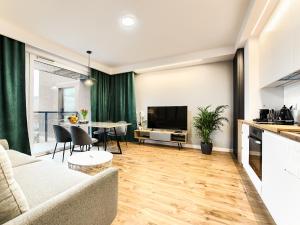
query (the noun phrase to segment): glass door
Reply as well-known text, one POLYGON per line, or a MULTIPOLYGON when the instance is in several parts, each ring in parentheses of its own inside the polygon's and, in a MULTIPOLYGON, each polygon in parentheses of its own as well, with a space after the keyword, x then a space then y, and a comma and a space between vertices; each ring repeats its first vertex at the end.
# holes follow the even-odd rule
MULTIPOLYGON (((65 60, 61 60, 54 56, 53 56, 56 61, 51 60, 52 56, 50 54, 49 59, 37 55, 34 50, 32 54, 29 49, 29 52, 26 52, 26 89, 28 129, 32 155, 40 155, 53 152, 56 142, 53 129, 53 124, 59 124, 62 120, 66 120, 71 114, 78 114, 79 110, 83 108, 90 110, 90 87, 85 86, 80 80, 87 71, 81 70, 81 67, 65 60)), ((62 144, 58 146, 58 150, 64 146, 62 144)))

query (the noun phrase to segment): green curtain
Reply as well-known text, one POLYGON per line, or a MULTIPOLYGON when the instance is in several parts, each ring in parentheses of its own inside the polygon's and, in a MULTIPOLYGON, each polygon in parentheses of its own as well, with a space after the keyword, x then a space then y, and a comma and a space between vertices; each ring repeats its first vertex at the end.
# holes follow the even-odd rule
POLYGON ((92 86, 91 91, 91 117, 92 121, 106 121, 110 120, 109 113, 109 103, 110 83, 110 75, 107 74, 100 71, 99 71, 92 69, 91 74, 91 76, 97 80, 96 84, 92 86))
POLYGON ((91 87, 91 97, 92 121, 126 121, 132 125, 128 127, 128 140, 134 141, 133 135, 133 131, 137 128, 136 113, 135 95, 134 84, 134 73, 132 72, 124 73, 111 76, 102 72, 93 69, 91 74, 93 78, 97 79, 97 83, 91 87))
POLYGON ((132 141, 134 140, 134 131, 137 127, 136 112, 135 96, 134 83, 134 72, 124 73, 110 76, 110 86, 111 90, 110 95, 111 102, 109 110, 110 117, 112 121, 126 121, 132 124, 132 125, 128 127, 128 139, 132 141))
POLYGON ((26 103, 25 80, 25 44, 9 38, 0 35, 0 138, 8 140, 10 148, 31 155, 28 135, 26 111, 26 103))

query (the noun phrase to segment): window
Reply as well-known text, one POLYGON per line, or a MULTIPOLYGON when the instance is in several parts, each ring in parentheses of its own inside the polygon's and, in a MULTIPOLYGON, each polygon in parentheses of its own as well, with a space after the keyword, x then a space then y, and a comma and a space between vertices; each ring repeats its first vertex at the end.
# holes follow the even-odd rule
POLYGON ((74 112, 76 110, 75 99, 75 88, 71 87, 73 88, 63 88, 62 94, 63 92, 63 98, 62 100, 63 104, 62 111, 65 112, 74 112))

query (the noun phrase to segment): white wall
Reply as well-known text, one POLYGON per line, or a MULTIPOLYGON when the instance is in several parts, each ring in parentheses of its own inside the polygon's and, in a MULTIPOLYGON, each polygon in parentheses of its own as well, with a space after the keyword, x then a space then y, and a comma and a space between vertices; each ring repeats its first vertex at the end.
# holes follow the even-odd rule
POLYGON ((192 127, 192 119, 195 115, 199 106, 211 105, 214 107, 218 105, 229 105, 229 110, 227 110, 225 116, 229 118, 230 123, 225 125, 222 132, 217 132, 214 137, 214 143, 216 147, 231 149, 231 124, 233 100, 232 79, 232 64, 232 61, 222 62, 189 67, 179 69, 162 71, 146 73, 137 75, 135 80, 136 85, 137 112, 143 111, 146 114, 148 106, 163 106, 188 105, 188 120, 189 144, 200 146, 200 141, 192 127))
POLYGON ((300 122, 300 82, 297 82, 297 83, 287 86, 284 89, 284 104, 288 107, 292 106, 292 104, 295 108, 295 110, 293 110, 293 114, 295 121, 300 122))
POLYGON ((260 93, 259 76, 259 51, 257 47, 257 40, 255 39, 251 39, 246 42, 246 44, 244 50, 244 63, 245 69, 244 67, 245 75, 244 89, 245 93, 245 119, 250 120, 258 117, 258 114, 259 108, 262 108, 262 102, 260 93))

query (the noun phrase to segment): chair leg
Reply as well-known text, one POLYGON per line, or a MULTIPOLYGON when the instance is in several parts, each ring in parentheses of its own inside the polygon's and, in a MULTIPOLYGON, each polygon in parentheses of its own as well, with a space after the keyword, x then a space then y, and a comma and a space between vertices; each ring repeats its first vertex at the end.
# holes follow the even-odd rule
POLYGON ((70 157, 73 153, 73 151, 75 147, 75 145, 73 145, 71 150, 70 157))
POLYGON ((55 148, 53 154, 52 159, 54 159, 54 156, 56 152, 57 144, 59 143, 56 143, 55 148))
POLYGON ((64 147, 63 152, 62 163, 64 161, 65 149, 66 143, 64 143, 64 147))

